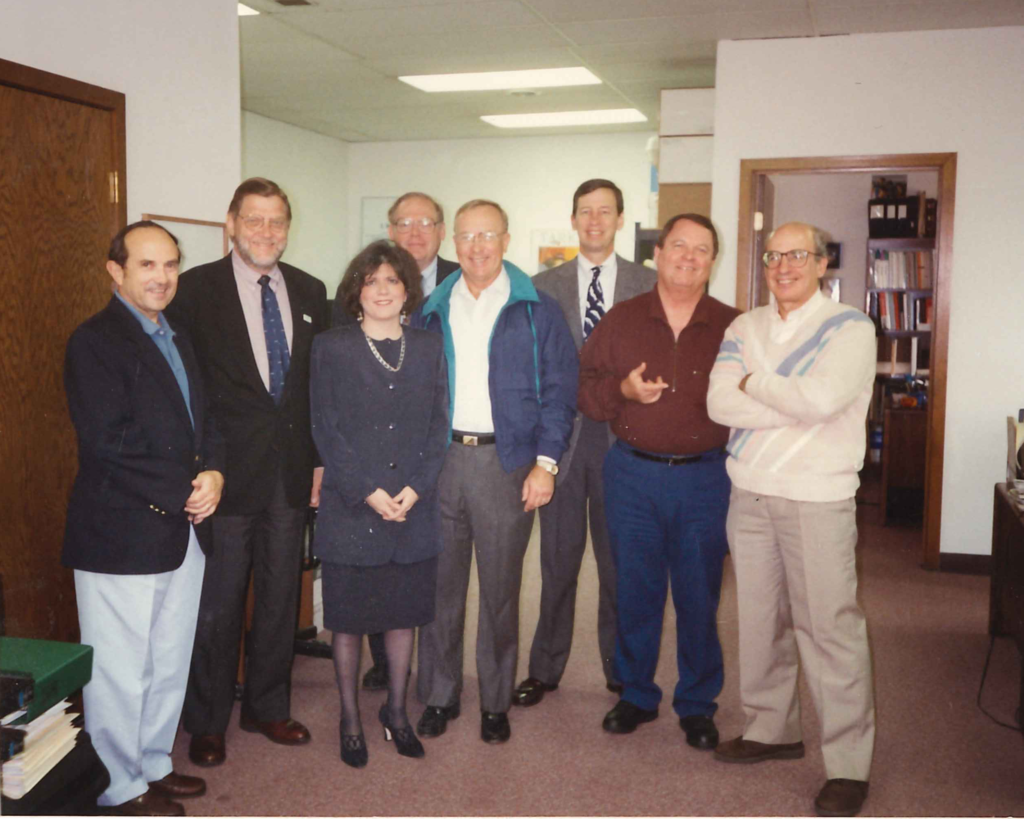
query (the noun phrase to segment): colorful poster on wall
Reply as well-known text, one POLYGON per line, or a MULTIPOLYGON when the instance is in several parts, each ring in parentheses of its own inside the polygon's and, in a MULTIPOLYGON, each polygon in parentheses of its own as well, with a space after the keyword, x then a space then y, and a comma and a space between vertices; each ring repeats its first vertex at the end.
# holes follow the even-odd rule
POLYGON ((574 230, 535 230, 531 232, 532 257, 536 262, 535 274, 561 265, 575 258, 579 252, 578 236, 574 230))

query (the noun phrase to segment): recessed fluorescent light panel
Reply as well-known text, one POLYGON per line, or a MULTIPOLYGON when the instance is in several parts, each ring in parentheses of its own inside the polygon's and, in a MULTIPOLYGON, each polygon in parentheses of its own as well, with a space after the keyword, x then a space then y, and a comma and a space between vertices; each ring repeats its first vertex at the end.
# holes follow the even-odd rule
POLYGON ((588 85, 601 84, 601 80, 584 67, 563 68, 447 74, 400 76, 398 79, 419 89, 428 92, 477 91, 588 85))
POLYGON ((484 115, 481 119, 499 128, 521 128, 575 126, 632 123, 647 121, 647 117, 635 108, 582 111, 556 112, 502 115, 484 115))
POLYGON ((238 16, 248 16, 259 15, 260 12, 241 3, 237 3, 237 12, 238 16))

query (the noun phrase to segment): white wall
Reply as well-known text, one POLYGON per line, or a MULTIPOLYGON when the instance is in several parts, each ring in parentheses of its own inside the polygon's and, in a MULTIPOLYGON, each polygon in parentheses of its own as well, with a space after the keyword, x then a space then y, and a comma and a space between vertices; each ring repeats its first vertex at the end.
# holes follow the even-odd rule
MULTIPOLYGON (((1024 405, 1024 368, 1016 362, 1024 337, 1019 311, 1024 299, 1024 235, 1019 218, 1024 209, 1024 163, 1019 159, 1024 138, 1024 98, 1019 81, 1024 72, 1024 27, 719 43, 717 58, 714 178, 715 192, 738 191, 740 159, 747 158, 949 152, 958 154, 950 329, 941 548, 944 553, 989 554, 993 483, 1005 479, 1005 417, 1024 405)), ((724 238, 724 252, 710 291, 725 302, 734 302, 738 196, 716 194, 712 215, 724 238)))
MULTIPOLYGON (((349 147, 347 143, 243 110, 242 115, 242 177, 262 176, 277 182, 288 195, 293 211, 293 221, 284 260, 325 281, 328 286, 328 295, 333 298, 338 282, 352 254, 348 253, 347 228, 349 217, 346 211, 349 167, 349 147)), ((222 210, 226 211, 230 197, 224 196, 222 210)))
POLYGON ((168 3, 91 0, 87 3, 70 0, 4 0, 0 17, 0 54, 5 59, 126 94, 127 204, 129 221, 134 221, 144 212, 208 220, 222 220, 231 193, 239 182, 240 156, 239 116, 240 108, 238 32, 236 0, 178 0, 168 3))
POLYGON ((632 260, 634 222, 649 223, 650 167, 646 147, 652 133, 624 133, 605 135, 522 137, 411 142, 360 143, 349 145, 348 253, 359 251, 361 200, 363 196, 397 196, 409 190, 424 190, 444 205, 449 236, 440 250, 443 257, 455 260, 451 236, 455 210, 471 198, 487 198, 498 202, 509 213, 511 241, 506 258, 530 273, 536 272, 536 261, 532 257, 531 230, 571 230, 572 195, 580 183, 592 177, 612 179, 624 191, 626 223, 618 238, 615 250, 632 260))

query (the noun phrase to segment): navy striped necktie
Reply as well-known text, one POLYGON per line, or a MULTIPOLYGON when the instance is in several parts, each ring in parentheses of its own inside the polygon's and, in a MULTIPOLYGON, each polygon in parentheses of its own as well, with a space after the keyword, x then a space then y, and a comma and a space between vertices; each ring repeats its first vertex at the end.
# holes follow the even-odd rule
POLYGON ((603 294, 603 290, 599 281, 601 269, 599 265, 592 268, 593 277, 587 292, 587 305, 583 325, 583 335, 585 341, 605 314, 603 294))
POLYGON ((262 289, 262 309, 263 325, 268 356, 270 381, 269 392, 276 405, 280 405, 285 380, 290 362, 290 355, 286 336, 276 295, 270 287, 270 276, 264 275, 258 279, 262 289))

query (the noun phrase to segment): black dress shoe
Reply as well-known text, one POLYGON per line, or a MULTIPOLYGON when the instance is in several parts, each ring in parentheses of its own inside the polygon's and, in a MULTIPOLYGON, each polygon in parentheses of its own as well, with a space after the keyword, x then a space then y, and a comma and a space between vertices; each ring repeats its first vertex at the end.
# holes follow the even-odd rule
POLYGON ((506 713, 502 713, 482 712, 481 719, 481 739, 486 742, 491 743, 502 743, 508 741, 511 735, 510 726, 506 713))
POLYGON ((454 705, 444 707, 434 706, 427 706, 416 727, 416 731, 421 737, 428 738, 437 737, 445 733, 448 721, 456 719, 461 715, 460 706, 458 702, 454 705))
POLYGON ((347 765, 354 768, 361 768, 366 766, 368 762, 368 751, 363 734, 353 735, 349 735, 342 733, 340 735, 340 758, 347 765))
POLYGON ((679 718, 680 726, 685 733, 687 744, 700 750, 713 750, 717 747, 719 740, 719 734, 711 716, 703 715, 691 715, 679 718))
POLYGON ((362 681, 362 686, 365 690, 374 691, 383 690, 387 688, 389 678, 388 669, 386 666, 374 665, 364 674, 362 681))
POLYGON ((639 724, 650 722, 657 718, 658 714, 657 709, 651 710, 645 710, 625 700, 620 700, 617 704, 605 717, 603 721, 603 727, 605 731, 618 734, 624 734, 634 732, 639 724))
POLYGON ((513 695, 513 704, 523 707, 530 707, 539 703, 543 698, 545 693, 553 691, 558 688, 558 684, 547 684, 536 678, 528 677, 519 684, 516 688, 513 695))
POLYGON ((391 721, 388 704, 384 703, 381 707, 378 717, 384 731, 384 737, 386 742, 394 741, 397 750, 400 755, 412 758, 421 758, 425 756, 425 751, 413 729, 408 723, 403 728, 395 728, 391 721))

